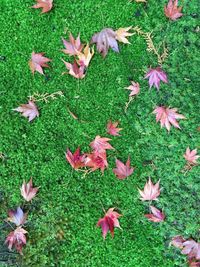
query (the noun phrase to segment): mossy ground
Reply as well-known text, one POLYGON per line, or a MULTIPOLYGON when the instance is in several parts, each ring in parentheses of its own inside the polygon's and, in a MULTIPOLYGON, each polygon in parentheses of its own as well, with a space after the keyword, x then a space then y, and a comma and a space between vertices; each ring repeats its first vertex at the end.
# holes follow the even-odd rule
MULTIPOLYGON (((178 234, 199 240, 199 193, 200 185, 197 167, 184 174, 183 169, 185 162, 183 157, 186 147, 199 148, 199 108, 198 43, 198 1, 179 1, 184 6, 182 18, 174 22, 169 21, 164 15, 163 10, 166 1, 149 0, 147 4, 138 4, 124 0, 84 0, 55 0, 55 8, 47 14, 40 15, 40 11, 29 8, 35 2, 30 0, 20 0, 16 1, 2 0, 0 6, 0 48, 0 114, 1 126, 0 151, 6 156, 0 163, 0 200, 1 210, 0 217, 2 221, 7 217, 7 210, 20 205, 22 201, 19 190, 23 180, 28 180, 32 175, 35 185, 40 186, 39 194, 30 206, 29 220, 27 224, 28 240, 23 257, 17 257, 14 266, 53 267, 83 266, 160 267, 187 266, 185 257, 180 255, 179 251, 169 247, 170 238, 178 234), (157 67, 157 58, 146 51, 146 44, 142 37, 135 35, 130 38, 132 45, 120 45, 120 55, 110 50, 108 56, 104 59, 96 52, 84 80, 79 81, 68 75, 61 75, 65 68, 61 59, 70 59, 61 52, 62 47, 61 36, 68 38, 69 31, 76 35, 81 32, 81 40, 88 42, 94 33, 105 27, 119 28, 132 25, 141 27, 143 31, 153 32, 156 47, 164 41, 169 50, 169 56, 162 67, 168 74, 169 84, 162 84, 159 93, 155 89, 149 90, 147 81, 143 77, 149 66, 157 67), (121 121, 119 126, 123 128, 121 137, 113 137, 111 144, 117 149, 108 153, 109 168, 103 175, 98 171, 85 176, 80 172, 73 171, 65 159, 64 153, 68 146, 73 152, 79 145, 84 152, 88 151, 88 145, 97 135, 106 136, 106 125, 109 119, 121 121), (161 178, 162 191, 157 207, 163 208, 167 217, 164 223, 154 224, 147 221, 143 216, 148 210, 148 206, 139 200, 137 188, 143 187, 149 175, 154 182, 161 178), (52 93, 62 89, 64 96, 48 103, 39 102, 40 116, 31 124, 12 109, 27 101, 28 96, 36 92, 43 93, 52 93), (177 108, 188 119, 180 121, 181 131, 173 128, 169 134, 156 123, 152 112, 156 105, 160 104, 177 108), (106 210, 110 207, 117 207, 124 216, 120 220, 123 231, 117 229, 113 241, 109 235, 104 242, 100 230, 96 225, 99 218, 103 216, 102 205, 106 210), (52 58, 51 68, 45 70, 45 76, 31 74, 28 64, 32 51, 45 52, 47 57, 52 58), (130 154, 132 164, 136 169, 133 175, 124 181, 117 180, 112 172, 115 157, 125 161, 130 154), (130 105, 125 115, 124 108, 128 98, 128 92, 123 88, 130 84, 130 80, 138 81, 141 86, 141 93, 130 105), (68 112, 68 108, 76 114, 82 122, 73 119, 68 112)), ((6 256, 6 248, 2 247, 1 265, 8 264, 15 255, 6 256)), ((10 229, 2 223, 1 246, 10 229)))

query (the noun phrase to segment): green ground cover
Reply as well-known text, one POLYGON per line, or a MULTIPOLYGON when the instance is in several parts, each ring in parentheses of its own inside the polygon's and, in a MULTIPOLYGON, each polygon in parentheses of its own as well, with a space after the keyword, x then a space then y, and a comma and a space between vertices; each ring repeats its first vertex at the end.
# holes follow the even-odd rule
POLYGON ((6 157, 0 161, 0 218, 2 222, 0 242, 0 266, 7 266, 13 262, 13 266, 54 267, 83 266, 160 267, 187 266, 186 259, 178 250, 168 247, 172 237, 178 234, 200 240, 199 223, 200 202, 198 197, 200 185, 197 166, 187 173, 183 172, 185 162, 183 155, 188 145, 193 149, 199 147, 199 107, 198 44, 198 1, 183 1, 183 18, 171 23, 164 15, 163 8, 167 1, 148 0, 148 4, 138 4, 124 0, 84 0, 55 0, 55 8, 50 12, 40 16, 40 10, 29 9, 34 2, 30 0, 20 0, 16 1, 0 0, 0 119, 1 123, 0 136, 0 150, 6 157), (96 52, 84 80, 79 81, 68 75, 61 75, 65 68, 61 59, 69 59, 61 51, 62 47, 61 36, 67 39, 69 30, 76 36, 80 32, 82 41, 87 42, 94 33, 105 27, 119 28, 131 25, 141 27, 143 31, 149 32, 153 31, 154 41, 157 46, 164 41, 169 50, 169 56, 163 65, 169 79, 169 84, 162 84, 159 93, 154 87, 150 92, 147 81, 143 77, 149 66, 157 67, 157 58, 146 51, 146 43, 141 36, 134 35, 129 39, 132 45, 120 45, 120 55, 110 50, 105 60, 96 52), (84 152, 88 151, 88 144, 98 135, 107 136, 105 127, 109 119, 115 121, 119 120, 122 128, 121 137, 113 137, 111 143, 117 150, 108 152, 109 167, 102 176, 98 170, 85 176, 83 173, 74 171, 66 161, 64 153, 68 146, 73 152, 79 145, 84 152), (23 257, 13 254, 9 254, 3 244, 9 229, 3 222, 7 215, 8 209, 19 206, 22 201, 19 190, 23 180, 31 177, 40 188, 37 198, 31 203, 28 225, 28 241, 23 257), (143 203, 139 199, 137 188, 142 188, 150 175, 154 182, 161 178, 162 191, 157 207, 163 208, 167 217, 164 223, 158 224, 149 223, 143 216, 148 210, 148 205, 143 203), (40 117, 30 123, 12 109, 27 101, 28 96, 36 92, 43 93, 52 93, 59 90, 63 91, 64 96, 48 103, 39 102, 40 117), (174 106, 188 119, 180 121, 181 131, 173 128, 169 134, 156 123, 152 112, 156 105, 174 106), (119 220, 123 231, 117 229, 113 240, 108 234, 105 242, 102 238, 100 228, 96 228, 97 220, 103 216, 102 205, 106 210, 110 207, 117 207, 124 216, 119 220), (27 64, 32 52, 45 52, 47 57, 53 59, 50 69, 46 69, 44 77, 37 73, 33 77, 27 64), (115 165, 115 156, 125 162, 129 153, 132 164, 136 169, 133 175, 123 181, 117 180, 111 170, 115 165), (124 109, 129 93, 123 88, 130 85, 130 80, 138 81, 141 86, 141 93, 130 105, 126 114, 124 109), (82 122, 72 119, 67 108, 74 112, 82 122))

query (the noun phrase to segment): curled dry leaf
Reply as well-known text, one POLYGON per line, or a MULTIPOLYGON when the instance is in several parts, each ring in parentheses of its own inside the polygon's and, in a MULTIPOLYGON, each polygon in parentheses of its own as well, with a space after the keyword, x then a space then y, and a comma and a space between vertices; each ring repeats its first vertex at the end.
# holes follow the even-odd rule
POLYGON ((67 41, 63 38, 62 39, 63 43, 65 47, 66 48, 62 50, 64 53, 72 56, 78 55, 82 50, 83 48, 83 44, 81 44, 80 35, 80 33, 76 39, 75 39, 71 33, 70 32, 69 38, 69 42, 67 41))
POLYGON ((117 127, 119 123, 120 122, 116 122, 112 123, 112 121, 109 121, 107 125, 107 133, 114 136, 120 136, 120 134, 118 132, 122 130, 122 128, 117 128, 117 127))
POLYGON ((39 113, 38 109, 36 105, 33 101, 29 101, 28 104, 23 104, 17 108, 16 108, 13 110, 21 113, 23 114, 21 115, 25 117, 28 118, 29 123, 30 122, 37 117, 39 117, 39 113))
POLYGON ((76 61, 75 59, 73 64, 66 62, 63 60, 62 60, 64 63, 66 67, 69 71, 69 74, 78 79, 83 79, 85 76, 85 68, 84 64, 83 66, 78 66, 77 62, 76 61))
POLYGON ((126 37, 132 36, 134 33, 127 32, 132 29, 132 26, 129 27, 123 28, 119 28, 119 29, 115 31, 116 35, 116 39, 120 42, 127 44, 131 44, 130 43, 126 37))
POLYGON ((172 125, 176 128, 177 128, 181 129, 177 121, 177 119, 185 119, 185 117, 177 112, 177 108, 173 108, 171 109, 167 107, 162 106, 158 107, 152 112, 155 114, 156 114, 156 122, 159 122, 160 120, 161 127, 165 127, 169 132, 170 130, 171 125, 172 125))
POLYGON ((129 157, 126 163, 127 164, 125 164, 119 160, 117 158, 116 161, 116 167, 117 168, 113 169, 114 174, 120 179, 124 179, 132 174, 134 170, 134 168, 130 167, 130 159, 129 157))
POLYGON ((53 5, 53 0, 36 0, 37 2, 38 3, 33 6, 31 7, 33 8, 37 8, 35 9, 39 8, 42 8, 42 13, 46 13, 50 11, 52 9, 53 5))
POLYGON ((32 52, 31 58, 29 62, 29 65, 32 73, 34 74, 35 72, 36 71, 43 75, 44 75, 43 68, 43 67, 47 67, 47 68, 49 67, 47 63, 51 61, 52 60, 48 58, 43 56, 46 53, 38 53, 32 52))
POLYGON ((9 216, 7 219, 7 221, 9 221, 13 223, 17 226, 23 225, 26 221, 27 215, 27 213, 24 213, 22 209, 19 207, 15 210, 11 210, 8 212, 8 216, 9 216))
POLYGON ((18 227, 18 228, 11 232, 10 232, 5 241, 6 244, 8 244, 8 249, 11 250, 13 246, 14 246, 17 251, 22 255, 22 249, 25 244, 26 246, 26 237, 27 231, 20 227, 18 227))
POLYGON ((94 54, 94 48, 90 48, 89 45, 90 44, 87 44, 83 51, 83 52, 84 53, 80 52, 77 54, 78 58, 78 63, 81 67, 82 66, 88 67, 91 60, 94 54))
POLYGON ((138 82, 131 81, 131 85, 128 87, 125 88, 131 91, 129 95, 130 97, 135 96, 138 94, 139 94, 140 90, 140 86, 138 82))
POLYGON ((193 165, 197 164, 197 160, 200 156, 198 155, 197 154, 197 149, 191 150, 190 150, 189 146, 186 150, 185 154, 183 155, 186 160, 188 163, 193 165))
POLYGON ((158 209, 153 206, 150 206, 150 207, 152 214, 145 214, 145 217, 148 218, 149 221, 155 222, 159 222, 164 221, 165 217, 165 214, 158 209))
POLYGON ((166 4, 168 5, 164 7, 164 11, 166 16, 167 17, 172 20, 175 20, 181 17, 183 14, 181 13, 182 7, 178 7, 178 0, 169 0, 168 4, 166 4))
POLYGON ((160 194, 160 181, 159 181, 154 185, 149 177, 149 181, 145 183, 144 189, 143 191, 139 189, 138 189, 141 196, 140 200, 145 201, 157 200, 157 198, 160 194))
POLYGON ((91 44, 96 43, 97 47, 97 49, 102 55, 104 57, 107 55, 109 47, 114 51, 117 52, 119 52, 118 44, 116 40, 116 33, 113 29, 109 28, 106 28, 101 31, 101 32, 94 34, 90 42, 91 44))
POLYGON ((72 167, 72 168, 77 169, 78 169, 85 166, 84 159, 85 161, 85 154, 81 155, 80 152, 80 148, 78 147, 76 151, 75 151, 73 155, 69 149, 67 149, 67 153, 64 155, 66 155, 66 159, 72 167))
POLYGON ((33 188, 32 177, 28 183, 27 183, 24 181, 20 190, 21 190, 21 194, 24 199, 29 202, 30 201, 34 198, 37 193, 39 188, 37 187, 33 188))
POLYGON ((98 228, 100 226, 102 229, 102 233, 104 240, 109 230, 111 233, 112 237, 114 237, 114 227, 121 228, 118 219, 121 215, 122 217, 122 215, 113 210, 116 208, 110 208, 107 212, 103 218, 99 219, 98 223, 97 224, 98 228))
POLYGON ((159 67, 158 67, 154 69, 149 69, 149 70, 146 75, 145 78, 146 80, 148 77, 149 81, 149 84, 150 88, 154 85, 157 89, 158 91, 160 87, 160 81, 165 82, 163 83, 168 83, 167 76, 165 72, 159 67))
POLYGON ((91 142, 90 145, 95 152, 100 153, 105 152, 105 150, 110 149, 115 149, 107 142, 111 140, 110 138, 100 137, 102 136, 96 136, 94 140, 94 141, 91 142))

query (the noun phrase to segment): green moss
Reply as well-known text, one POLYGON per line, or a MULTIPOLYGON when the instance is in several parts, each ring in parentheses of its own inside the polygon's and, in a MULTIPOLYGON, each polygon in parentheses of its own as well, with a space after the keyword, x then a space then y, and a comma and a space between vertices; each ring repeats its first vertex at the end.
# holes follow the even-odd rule
MULTIPOLYGON (((197 167, 184 174, 183 169, 185 163, 183 155, 187 146, 194 148, 199 146, 199 134, 197 130, 199 123, 199 99, 197 34, 197 1, 184 2, 183 17, 175 22, 168 21, 163 14, 163 7, 166 1, 149 0, 145 5, 122 0, 92 1, 55 0, 55 8, 47 14, 41 15, 39 10, 29 9, 34 1, 14 1, 2 0, 0 23, 1 36, 0 43, 1 50, 0 59, 0 118, 1 128, 0 149, 7 157, 0 162, 0 188, 3 195, 0 199, 1 208, 0 217, 4 221, 8 209, 21 204, 19 188, 23 180, 32 176, 36 185, 41 187, 37 198, 33 201, 27 227, 29 233, 27 246, 24 250, 24 256, 16 259, 21 267, 31 266, 35 267, 72 266, 117 266, 128 267, 136 266, 161 267, 186 266, 186 260, 179 252, 168 246, 172 236, 179 234, 188 237, 199 238, 199 227, 198 223, 199 207, 198 193, 200 186, 197 167), (144 31, 153 31, 154 39, 157 46, 164 41, 169 49, 169 56, 163 66, 169 77, 169 84, 162 84, 159 93, 156 89, 148 90, 148 81, 143 79, 145 72, 149 66, 157 66, 156 57, 146 51, 146 43, 140 36, 134 35, 130 38, 132 45, 120 45, 120 54, 110 51, 105 60, 96 52, 84 80, 78 81, 68 75, 61 75, 66 69, 61 59, 72 60, 61 52, 62 46, 61 37, 69 37, 64 33, 70 31, 75 35, 81 32, 81 39, 85 42, 89 41, 94 32, 100 31, 104 27, 140 26, 144 31), (106 124, 109 119, 120 121, 120 125, 123 129, 121 137, 113 137, 111 142, 116 150, 109 153, 109 168, 103 175, 97 171, 86 176, 80 172, 76 172, 66 163, 64 153, 68 146, 73 152, 80 144, 83 151, 88 151, 88 145, 96 135, 106 136, 106 124), (143 186, 149 175, 155 181, 160 179, 163 188, 158 207, 163 208, 167 216, 166 221, 158 225, 149 223, 142 215, 148 211, 148 207, 139 200, 137 188, 143 186), (41 116, 31 123, 12 110, 20 104, 26 102, 29 95, 35 92, 44 93, 52 93, 62 89, 64 96, 48 103, 39 103, 41 116), (156 105, 161 104, 178 108, 180 113, 184 114, 187 119, 180 122, 182 130, 172 129, 170 135, 156 123, 152 112, 156 105), (105 209, 116 206, 124 216, 120 220, 123 231, 117 229, 113 241, 109 235, 104 242, 97 224, 98 219, 103 216, 102 205, 105 209), (47 57, 53 59, 50 69, 46 69, 44 77, 36 73, 33 78, 27 63, 32 51, 45 52, 47 57), (131 177, 123 181, 118 181, 112 172, 115 156, 125 161, 129 153, 136 170, 131 177), (129 85, 131 79, 138 81, 141 86, 141 93, 130 105, 125 115, 124 108, 128 98, 128 92, 123 88, 129 85), (74 112, 82 122, 74 120, 68 112, 67 108, 74 112)), ((2 243, 9 230, 4 227, 2 243)))

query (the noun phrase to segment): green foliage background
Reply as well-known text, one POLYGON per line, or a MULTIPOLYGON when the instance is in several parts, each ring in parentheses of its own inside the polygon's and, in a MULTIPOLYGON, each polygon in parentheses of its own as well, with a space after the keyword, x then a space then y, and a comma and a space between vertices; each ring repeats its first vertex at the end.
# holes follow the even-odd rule
POLYGON ((138 4, 124 0, 70 0, 55 0, 54 9, 47 14, 40 15, 40 11, 29 8, 35 1, 27 0, 1 0, 0 7, 0 123, 0 151, 6 156, 0 163, 0 218, 2 222, 1 239, 0 266, 7 266, 13 262, 14 266, 52 267, 91 266, 115 266, 128 267, 137 266, 160 267, 187 266, 186 259, 178 250, 168 247, 172 237, 179 234, 187 238, 192 237, 199 241, 199 216, 200 208, 199 194, 200 184, 197 166, 185 174, 183 170, 185 163, 183 155, 187 147, 199 148, 199 133, 196 128, 200 126, 199 109, 198 39, 199 29, 197 24, 199 7, 197 1, 182 1, 184 17, 174 22, 170 21, 164 16, 163 8, 167 1, 149 0, 147 4, 138 4), (61 59, 72 60, 61 52, 62 47, 61 36, 68 38, 69 30, 76 36, 80 31, 83 42, 89 41, 92 35, 105 27, 119 28, 131 25, 141 27, 143 31, 149 32, 153 31, 155 45, 159 47, 164 41, 169 50, 169 56, 162 67, 168 74, 169 84, 162 84, 159 93, 155 88, 148 90, 148 81, 143 78, 149 66, 157 67, 157 58, 146 51, 146 44, 142 37, 134 35, 130 38, 131 45, 120 45, 120 55, 110 50, 108 56, 104 59, 96 52, 84 80, 79 81, 68 75, 61 75, 66 69, 61 59), (64 153, 68 146, 73 152, 79 145, 84 152, 89 151, 89 143, 98 135, 107 136, 105 127, 109 119, 120 121, 120 125, 123 129, 121 137, 113 137, 111 143, 117 149, 108 153, 109 168, 103 175, 97 171, 86 176, 81 172, 73 171, 66 161, 64 153), (35 185, 40 186, 39 194, 29 207, 29 219, 27 224, 28 242, 22 258, 8 253, 3 243, 10 228, 3 222, 7 215, 7 210, 22 204, 19 188, 25 178, 26 182, 32 175, 35 185), (148 204, 142 203, 139 199, 137 188, 144 185, 149 175, 154 182, 161 179, 162 192, 156 207, 163 209, 167 217, 164 223, 154 224, 147 221, 143 215, 148 212, 148 204), (36 92, 43 93, 52 93, 62 89, 64 96, 46 104, 42 102, 38 103, 41 116, 31 123, 12 110, 21 104, 27 102, 28 96, 36 92), (169 134, 156 123, 152 110, 160 104, 177 108, 188 119, 180 121, 181 131, 173 128, 169 134), (124 215, 120 220, 123 230, 116 229, 113 241, 109 235, 104 242, 100 230, 96 225, 99 218, 103 216, 102 206, 106 209, 115 207, 124 215), (27 64, 32 51, 45 52, 47 57, 53 59, 50 69, 46 69, 44 77, 37 73, 33 77, 27 64), (115 162, 115 156, 125 162, 129 154, 132 164, 136 169, 133 175, 124 181, 117 180, 112 172, 115 162), (123 88, 130 84, 130 80, 138 81, 141 86, 141 93, 130 105, 125 115, 124 108, 128 98, 128 92, 123 88), (72 119, 67 108, 74 112, 82 122, 72 119))

